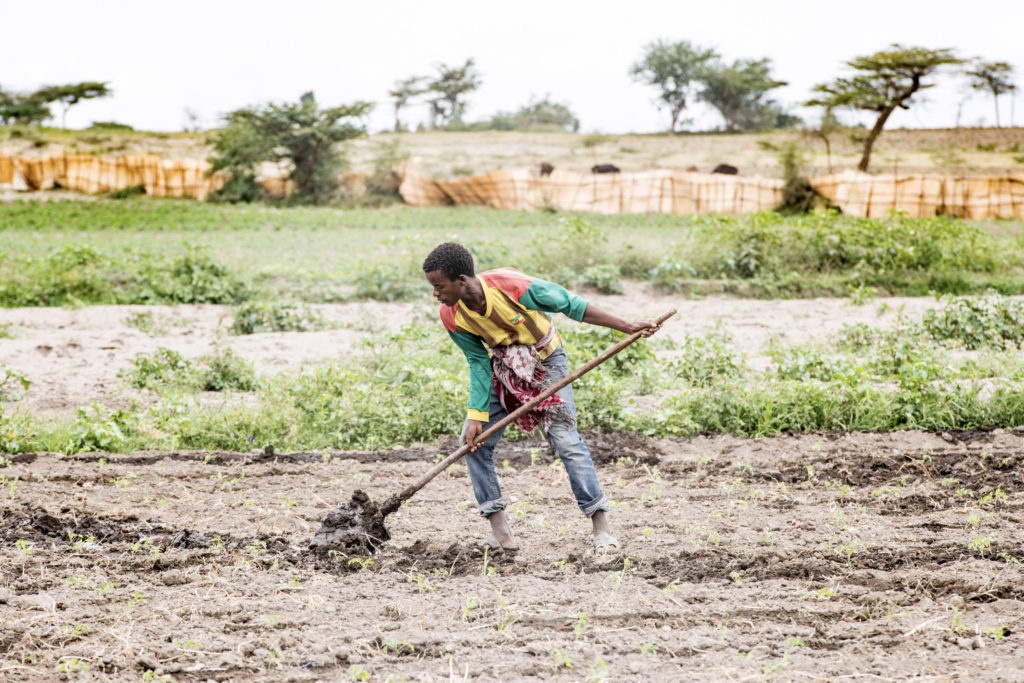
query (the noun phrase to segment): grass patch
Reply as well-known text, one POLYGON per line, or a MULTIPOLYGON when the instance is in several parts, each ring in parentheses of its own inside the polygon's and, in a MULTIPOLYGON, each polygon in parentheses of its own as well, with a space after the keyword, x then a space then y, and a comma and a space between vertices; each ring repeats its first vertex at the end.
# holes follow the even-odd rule
POLYGON ((621 290, 623 280, 651 281, 666 292, 719 293, 759 297, 842 296, 874 289, 878 295, 973 294, 993 289, 1002 293, 1024 293, 1024 245, 1017 222, 972 223, 948 218, 910 219, 897 215, 883 219, 861 219, 830 214, 784 217, 770 212, 738 217, 649 215, 610 216, 513 212, 474 207, 413 208, 405 206, 353 210, 220 205, 143 197, 117 201, 16 202, 0 207, 5 248, 0 257, 0 306, 112 303, 238 302, 246 299, 316 302, 374 299, 392 301, 423 297, 419 264, 433 246, 448 239, 464 240, 473 251, 480 269, 516 264, 521 270, 562 283, 584 285, 610 294, 621 290))

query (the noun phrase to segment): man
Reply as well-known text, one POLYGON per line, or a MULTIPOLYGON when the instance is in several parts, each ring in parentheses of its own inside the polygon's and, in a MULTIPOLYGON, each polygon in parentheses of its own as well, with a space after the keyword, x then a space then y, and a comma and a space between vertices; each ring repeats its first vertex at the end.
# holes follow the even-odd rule
MULTIPOLYGON (((501 431, 481 443, 477 439, 488 423, 496 422, 569 373, 559 334, 546 313, 560 312, 575 320, 610 328, 629 334, 641 331, 646 338, 660 328, 651 321, 628 322, 604 311, 554 283, 530 277, 510 267, 475 274, 472 254, 461 244, 446 242, 436 247, 423 262, 423 271, 440 305, 440 317, 451 338, 466 356, 470 372, 470 399, 460 443, 472 445, 466 461, 481 516, 489 520, 492 534, 480 544, 494 549, 517 550, 517 543, 507 523, 506 506, 496 475, 493 452, 501 437, 501 431)), ((515 423, 529 433, 538 425, 554 447, 564 466, 580 509, 592 520, 595 549, 602 550, 619 547, 608 523, 609 504, 600 487, 592 459, 577 430, 572 389, 569 384, 515 423)))

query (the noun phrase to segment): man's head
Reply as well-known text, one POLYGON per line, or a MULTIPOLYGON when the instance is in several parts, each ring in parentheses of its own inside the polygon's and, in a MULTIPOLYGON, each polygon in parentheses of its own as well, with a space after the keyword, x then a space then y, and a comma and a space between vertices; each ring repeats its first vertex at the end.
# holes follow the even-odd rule
POLYGON ((422 267, 427 280, 433 287, 434 295, 443 305, 453 306, 464 296, 467 287, 474 277, 474 265, 472 256, 468 250, 460 244, 452 242, 445 242, 434 248, 424 261, 422 267))

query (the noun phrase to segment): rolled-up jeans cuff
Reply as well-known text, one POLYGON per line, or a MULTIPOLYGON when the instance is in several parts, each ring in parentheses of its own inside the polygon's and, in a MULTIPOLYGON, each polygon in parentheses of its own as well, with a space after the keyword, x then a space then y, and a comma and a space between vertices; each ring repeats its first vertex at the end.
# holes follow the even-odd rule
POLYGON ((597 511, 609 511, 610 506, 606 497, 602 496, 600 499, 581 509, 587 518, 591 518, 597 511))
POLYGON ((488 501, 479 505, 479 512, 481 517, 487 518, 496 512, 505 509, 507 505, 504 497, 489 501, 488 501))

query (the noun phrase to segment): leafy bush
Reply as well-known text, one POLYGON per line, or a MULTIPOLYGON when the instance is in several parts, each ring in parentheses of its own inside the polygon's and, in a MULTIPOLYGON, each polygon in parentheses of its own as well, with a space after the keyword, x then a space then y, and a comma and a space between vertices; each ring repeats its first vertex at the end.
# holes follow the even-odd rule
POLYGON ((939 341, 950 340, 960 342, 966 349, 976 349, 986 347, 1005 348, 1009 345, 1020 347, 1024 338, 1024 302, 990 292, 988 296, 977 298, 954 298, 948 295, 941 298, 942 308, 925 310, 921 323, 924 329, 931 337, 939 341))
POLYGON ((85 451, 100 451, 113 452, 118 450, 125 444, 130 427, 134 420, 133 416, 121 410, 112 410, 99 403, 94 403, 87 408, 78 408, 70 439, 64 451, 70 453, 85 451))
POLYGON ((582 274, 582 283, 587 286, 592 287, 600 292, 604 294, 624 294, 624 288, 621 277, 621 272, 618 266, 613 264, 598 264, 585 269, 582 274))
POLYGON ((771 352, 772 364, 768 369, 768 374, 779 379, 807 381, 805 380, 831 381, 839 379, 850 374, 852 368, 844 359, 828 354, 822 350, 811 348, 787 347, 771 352))
POLYGON ((194 386, 198 383, 196 369, 192 362, 185 358, 178 352, 164 347, 160 347, 150 354, 137 354, 131 362, 133 368, 120 371, 120 376, 125 376, 131 386, 140 389, 152 389, 157 390, 170 386, 194 386))
POLYGON ((705 386, 722 379, 729 379, 739 376, 742 371, 742 363, 729 344, 732 337, 721 327, 710 330, 702 335, 687 335, 680 347, 681 353, 670 362, 669 369, 673 376, 680 378, 692 385, 705 386))
POLYGON ((250 392, 255 390, 257 385, 255 369, 252 362, 246 360, 230 348, 222 348, 201 360, 209 366, 201 373, 200 388, 206 391, 217 391, 234 390, 250 392))
POLYGON ((697 271, 685 261, 666 258, 659 262, 655 267, 650 269, 648 276, 651 281, 661 289, 662 293, 667 294, 675 293, 682 290, 684 280, 697 276, 697 271))
POLYGON ((203 248, 185 245, 185 254, 175 257, 129 250, 115 257, 85 243, 60 247, 43 258, 31 257, 3 259, 0 254, 0 306, 55 306, 71 304, 130 303, 232 303, 248 296, 245 287, 222 266, 210 257, 203 248))
POLYGON ((319 313, 304 305, 272 302, 247 302, 231 310, 234 317, 229 333, 236 335, 243 335, 267 332, 296 331, 304 331, 327 328, 327 323, 319 313))

